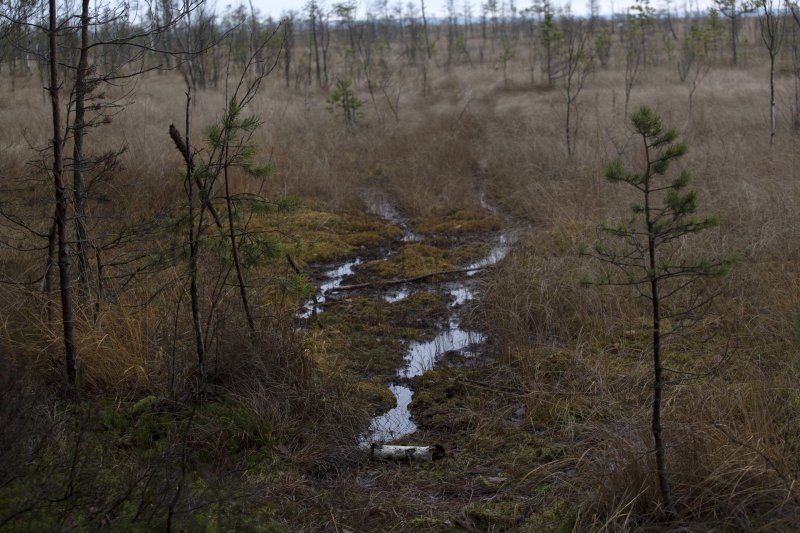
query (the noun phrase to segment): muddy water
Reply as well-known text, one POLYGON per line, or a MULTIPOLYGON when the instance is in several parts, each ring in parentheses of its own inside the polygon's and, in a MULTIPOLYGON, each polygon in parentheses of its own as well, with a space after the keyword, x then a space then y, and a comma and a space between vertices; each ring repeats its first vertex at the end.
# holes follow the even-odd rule
POLYGON ((411 231, 407 221, 384 194, 376 191, 371 191, 364 194, 364 199, 367 205, 367 212, 379 216, 385 220, 398 226, 405 232, 402 238, 403 242, 418 242, 421 240, 420 236, 411 231))
POLYGON ((360 258, 356 258, 327 271, 322 274, 324 280, 321 284, 317 293, 313 298, 309 299, 304 303, 303 310, 297 314, 298 318, 307 319, 323 311, 323 307, 327 300, 327 295, 331 290, 341 286, 344 279, 354 274, 354 268, 363 262, 360 258))
MULTIPOLYGON (((477 270, 468 273, 463 280, 449 282, 444 286, 452 298, 448 307, 447 325, 430 341, 413 341, 407 347, 403 366, 396 371, 396 381, 388 385, 396 400, 396 406, 372 420, 367 433, 360 438, 360 445, 367 448, 373 443, 382 443, 394 441, 416 432, 417 426, 413 420, 409 409, 414 393, 408 383, 409 379, 420 376, 434 367, 444 354, 455 351, 466 357, 474 355, 474 350, 486 340, 485 334, 475 331, 471 331, 461 327, 461 310, 464 304, 475 298, 474 286, 476 282, 474 276, 478 269, 494 265, 507 256, 515 238, 511 233, 503 233, 497 237, 490 251, 483 257, 466 267, 477 270)), ((356 258, 323 273, 323 281, 316 296, 306 302, 298 317, 306 319, 322 311, 329 292, 342 285, 344 279, 354 274, 354 269, 362 262, 360 258, 356 258)), ((375 195, 367 198, 369 211, 404 229, 403 242, 415 242, 421 239, 413 233, 407 223, 385 196, 375 195)), ((412 295, 417 288, 410 285, 388 289, 382 298, 389 303, 397 302, 412 295)), ((487 203, 486 208, 495 212, 487 203)))
MULTIPOLYGON (((412 418, 409 408, 414 392, 406 383, 408 379, 419 376, 432 369, 444 354, 450 352, 459 352, 465 356, 473 356, 475 348, 486 340, 486 336, 479 332, 467 330, 461 327, 460 310, 465 303, 475 298, 474 287, 475 279, 469 275, 465 280, 452 282, 447 285, 451 300, 448 310, 448 325, 440 331, 434 339, 426 342, 416 341, 410 343, 406 352, 404 366, 397 370, 397 382, 390 384, 390 389, 396 398, 397 406, 372 420, 367 434, 361 437, 360 445, 365 447, 375 443, 384 443, 399 439, 415 432, 417 427, 412 418)), ((509 252, 513 238, 507 234, 501 234, 487 255, 469 266, 469 268, 481 268, 493 265, 502 260, 509 252)), ((386 295, 387 301, 393 301, 386 295)))

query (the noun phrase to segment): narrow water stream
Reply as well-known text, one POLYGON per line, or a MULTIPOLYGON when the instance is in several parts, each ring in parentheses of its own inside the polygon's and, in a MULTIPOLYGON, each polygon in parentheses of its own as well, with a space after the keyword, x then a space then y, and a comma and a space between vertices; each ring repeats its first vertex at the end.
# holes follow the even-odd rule
POLYGON ((326 302, 328 292, 342 285, 343 280, 348 277, 353 275, 355 267, 362 263, 362 259, 357 257, 323 273, 324 280, 321 284, 316 295, 305 302, 302 311, 297 314, 297 317, 303 319, 309 319, 315 314, 321 313, 326 302))
MULTIPOLYGON (((461 327, 460 310, 463 304, 475 298, 473 288, 475 281, 471 275, 464 280, 448 283, 449 290, 452 300, 448 308, 448 325, 438 333, 434 339, 426 342, 414 341, 409 344, 406 353, 404 366, 398 369, 396 376, 398 380, 389 386, 396 399, 396 406, 385 413, 372 419, 367 435, 361 436, 360 445, 367 448, 374 443, 385 443, 399 439, 415 432, 417 427, 413 420, 409 409, 414 393, 412 389, 401 382, 414 377, 420 376, 434 367, 443 354, 456 351, 467 357, 475 354, 470 349, 486 341, 485 335, 479 332, 467 330, 461 327)), ((501 234, 495 244, 487 255, 469 266, 471 268, 481 268, 495 264, 503 259, 509 253, 512 239, 509 234, 501 234)))
MULTIPOLYGON (((421 375, 433 368, 445 353, 456 352, 468 357, 474 355, 474 349, 487 339, 481 332, 467 330, 461 327, 461 309, 464 304, 474 299, 475 271, 470 272, 461 280, 450 282, 445 285, 451 298, 448 308, 447 325, 430 341, 413 341, 407 347, 403 366, 397 370, 396 381, 388 385, 396 399, 396 406, 372 420, 367 433, 360 438, 359 446, 368 447, 374 443, 386 443, 399 439, 415 432, 417 428, 409 409, 414 393, 407 380, 421 375)), ((328 292, 342 285, 344 279, 354 274, 355 268, 363 261, 359 258, 355 258, 323 273, 323 281, 316 296, 305 302, 303 309, 297 316, 303 320, 323 312, 328 292)), ((403 242, 417 242, 421 238, 412 232, 408 224, 385 196, 374 194, 367 197, 368 211, 404 229, 403 242)), ((489 252, 483 257, 467 266, 472 269, 479 269, 493 265, 504 259, 511 249, 514 238, 511 233, 503 233, 498 236, 489 252)), ((390 288, 383 297, 386 302, 393 303, 409 297, 416 289, 410 286, 390 288)), ((495 214, 495 209, 487 204, 481 196, 482 206, 495 214)))

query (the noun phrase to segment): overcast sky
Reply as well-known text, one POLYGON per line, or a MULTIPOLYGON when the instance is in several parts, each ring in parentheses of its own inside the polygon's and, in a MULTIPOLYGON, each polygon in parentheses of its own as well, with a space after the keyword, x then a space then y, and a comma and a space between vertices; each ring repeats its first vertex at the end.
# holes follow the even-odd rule
MULTIPOLYGON (((262 16, 271 15, 276 18, 286 11, 292 10, 301 11, 307 0, 252 0, 255 7, 261 12, 262 16)), ((692 11, 698 8, 705 11, 711 4, 713 0, 670 0, 673 11, 683 12, 686 5, 692 11)), ((600 0, 601 8, 604 14, 610 14, 613 5, 614 12, 621 13, 628 7, 634 4, 633 0, 600 0)), ((574 14, 581 15, 587 12, 588 0, 574 0, 570 3, 565 0, 553 0, 553 4, 558 7, 564 7, 569 3, 574 14)), ((445 0, 426 0, 426 13, 432 17, 444 15, 445 0)), ((479 15, 481 6, 486 0, 469 0, 473 16, 479 15)), ((373 0, 359 0, 359 14, 363 15, 373 0)), ((515 0, 516 9, 521 10, 531 6, 531 0, 515 0)), ((219 8, 223 9, 232 3, 238 4, 240 0, 217 0, 219 8)), ((658 10, 664 8, 666 0, 651 0, 651 5, 658 10)), ((405 7, 410 0, 389 0, 389 6, 394 7, 401 3, 405 7)), ((322 6, 329 6, 344 0, 317 0, 322 6)), ((463 12, 464 0, 454 0, 459 12, 463 12)), ((412 0, 419 11, 419 0, 412 0)), ((499 5, 503 0, 497 0, 499 5)))

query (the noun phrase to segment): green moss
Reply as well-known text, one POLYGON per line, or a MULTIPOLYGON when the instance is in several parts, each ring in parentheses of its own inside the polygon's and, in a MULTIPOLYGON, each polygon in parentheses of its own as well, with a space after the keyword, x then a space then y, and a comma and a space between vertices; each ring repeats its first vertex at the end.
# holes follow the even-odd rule
POLYGON ((564 498, 558 498, 526 520, 523 529, 527 531, 538 531, 550 533, 568 533, 574 530, 577 518, 577 515, 569 501, 564 498))
POLYGON ((410 328, 418 328, 418 332, 408 331, 403 335, 407 338, 412 338, 418 340, 428 340, 433 328, 446 316, 447 311, 448 299, 447 295, 431 292, 419 291, 404 299, 389 305, 389 313, 393 324, 399 327, 410 328))
POLYGON ((550 462, 562 456, 564 451, 554 443, 540 436, 523 432, 517 433, 508 452, 509 458, 523 470, 528 471, 539 464, 550 462))
POLYGON ((453 235, 475 233, 484 233, 496 231, 502 228, 502 223, 499 218, 487 211, 474 209, 440 210, 435 209, 431 214, 419 220, 414 228, 416 232, 426 234, 435 233, 453 235))
POLYGON ((344 318, 340 316, 333 320, 329 317, 320 322, 328 329, 325 336, 329 356, 337 358, 344 363, 345 367, 338 370, 361 375, 383 375, 388 376, 394 374, 396 368, 402 363, 404 351, 403 344, 393 333, 390 325, 384 324, 367 325, 359 324, 347 324, 343 322, 344 318))
POLYGON ((437 368, 427 372, 417 380, 416 392, 412 401, 410 408, 416 420, 426 427, 450 431, 462 428, 469 423, 470 399, 465 388, 458 378, 462 375, 457 369, 437 368))
POLYGON ((340 301, 328 307, 327 311, 318 316, 316 324, 324 330, 327 351, 345 363, 346 370, 357 375, 372 375, 391 376, 402 363, 407 348, 405 342, 409 340, 428 340, 434 337, 434 316, 447 305, 441 296, 421 295, 416 294, 403 301, 390 304, 379 298, 355 297, 340 301), (428 305, 435 306, 437 311, 425 310, 428 305))
POLYGON ((403 344, 397 339, 391 336, 389 326, 377 326, 353 333, 348 348, 348 365, 356 372, 363 374, 392 375, 397 367, 402 363, 404 352, 403 344))
POLYGON ((152 395, 141 399, 131 406, 128 412, 130 417, 135 418, 148 413, 152 413, 158 405, 160 401, 158 397, 152 395))
POLYGON ((396 398, 389 388, 386 383, 380 380, 374 380, 372 381, 361 381, 350 385, 348 389, 352 391, 353 395, 374 407, 374 412, 382 412, 392 408, 396 405, 396 398))
MULTIPOLYGON (((215 532, 220 531, 245 531, 257 533, 279 533, 290 530, 285 524, 275 518, 276 512, 271 506, 252 507, 243 502, 219 502, 207 506, 190 516, 188 523, 183 524, 185 529, 195 531, 215 532)), ((203 490, 196 486, 193 491, 202 494, 203 490)))
POLYGON ((255 411, 241 404, 231 401, 208 402, 199 408, 196 414, 196 419, 190 430, 201 442, 209 435, 213 436, 214 440, 210 445, 209 451, 220 450, 232 455, 236 455, 247 450, 257 450, 274 444, 274 440, 271 434, 271 428, 265 424, 255 411))
POLYGON ((446 259, 447 252, 443 249, 425 244, 415 243, 403 246, 398 253, 388 259, 371 261, 363 265, 361 269, 365 273, 385 279, 409 278, 443 270, 454 269, 454 265, 446 259))
POLYGON ((483 258, 487 256, 492 244, 482 240, 470 240, 450 249, 446 257, 454 264, 459 266, 463 266, 483 258))
MULTIPOLYGON (((262 214, 251 221, 250 228, 253 232, 261 231, 279 236, 283 247, 301 264, 328 262, 336 260, 352 254, 356 249, 366 247, 376 247, 398 239, 403 235, 402 229, 377 217, 355 212, 336 213, 305 207, 288 212, 275 212, 262 214)), ((275 258, 276 263, 283 258, 275 258)))

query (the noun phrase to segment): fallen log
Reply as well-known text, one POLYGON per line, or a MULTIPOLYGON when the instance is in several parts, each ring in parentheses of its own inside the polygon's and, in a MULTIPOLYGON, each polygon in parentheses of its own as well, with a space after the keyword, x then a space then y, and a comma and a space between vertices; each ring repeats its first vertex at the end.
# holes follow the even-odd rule
POLYGON ((330 288, 328 292, 332 292, 354 290, 371 287, 395 285, 420 281, 433 277, 441 275, 446 275, 464 273, 481 270, 485 267, 473 267, 471 268, 452 269, 433 272, 428 273, 408 278, 404 278, 388 280, 381 280, 356 284, 344 285, 334 288, 330 288))
POLYGON ((371 455, 373 459, 392 461, 435 461, 441 459, 445 456, 445 450, 441 445, 425 446, 414 446, 386 445, 372 444, 371 449, 371 455))

